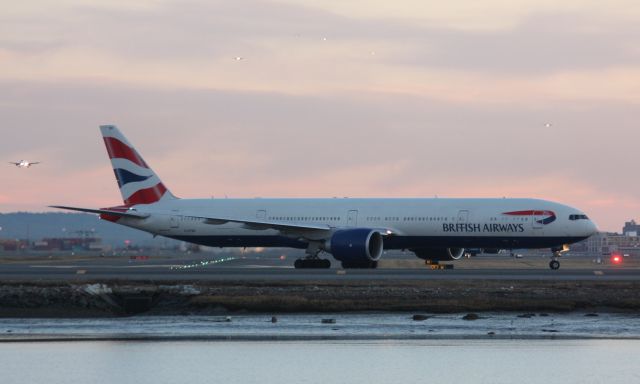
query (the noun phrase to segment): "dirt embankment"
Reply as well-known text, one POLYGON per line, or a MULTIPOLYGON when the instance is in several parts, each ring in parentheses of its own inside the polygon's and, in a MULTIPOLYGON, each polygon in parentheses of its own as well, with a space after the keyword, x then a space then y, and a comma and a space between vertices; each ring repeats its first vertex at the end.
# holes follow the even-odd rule
POLYGON ((403 311, 442 312, 489 311, 565 311, 594 309, 616 311, 640 311, 640 282, 604 282, 586 281, 564 282, 528 281, 486 281, 369 282, 337 283, 328 282, 210 283, 181 282, 157 284, 142 282, 115 282, 103 281, 86 284, 32 283, 13 283, 0 286, 0 317, 72 317, 117 316, 144 313, 155 315, 215 314, 237 311, 276 313, 295 312, 403 311))

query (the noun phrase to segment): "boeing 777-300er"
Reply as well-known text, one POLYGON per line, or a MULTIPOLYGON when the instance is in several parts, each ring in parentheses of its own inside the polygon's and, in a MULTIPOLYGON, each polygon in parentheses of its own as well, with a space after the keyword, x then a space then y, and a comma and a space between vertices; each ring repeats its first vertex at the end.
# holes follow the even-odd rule
POLYGON ((100 128, 123 199, 124 205, 98 209, 57 206, 52 207, 99 214, 101 219, 142 230, 153 234, 211 247, 288 247, 306 249, 306 256, 295 261, 295 268, 329 268, 330 260, 318 258, 321 252, 329 253, 345 268, 375 268, 386 249, 408 249, 421 259, 437 261, 461 259, 467 248, 502 249, 551 248, 550 269, 559 269, 558 257, 573 243, 586 239, 598 230, 593 222, 580 210, 554 202, 536 199, 388 198, 266 199, 182 199, 173 195, 131 144, 114 125, 105 125, 100 128))

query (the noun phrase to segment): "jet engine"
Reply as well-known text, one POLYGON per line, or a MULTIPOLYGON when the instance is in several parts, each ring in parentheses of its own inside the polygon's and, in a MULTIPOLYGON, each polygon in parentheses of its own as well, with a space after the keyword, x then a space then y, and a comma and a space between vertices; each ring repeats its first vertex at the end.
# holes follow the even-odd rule
POLYGON ((420 249, 412 249, 411 251, 419 258, 426 260, 438 261, 455 260, 459 260, 464 256, 465 250, 464 248, 422 248, 420 249))
POLYGON ((334 258, 342 262, 343 267, 348 268, 376 268, 377 262, 381 257, 383 252, 383 241, 382 236, 378 231, 365 228, 355 228, 336 231, 331 238, 327 248, 334 258))

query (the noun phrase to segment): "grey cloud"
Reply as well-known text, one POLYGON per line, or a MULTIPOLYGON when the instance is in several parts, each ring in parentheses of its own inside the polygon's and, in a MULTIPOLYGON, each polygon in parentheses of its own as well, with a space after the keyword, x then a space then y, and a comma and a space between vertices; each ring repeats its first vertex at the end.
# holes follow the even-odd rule
POLYGON ((640 65, 640 53, 633 45, 640 37, 640 26, 636 23, 618 23, 614 20, 601 19, 596 15, 572 14, 549 14, 532 14, 513 29, 494 31, 461 31, 433 30, 427 31, 420 37, 414 37, 414 42, 425 47, 422 51, 418 50, 407 58, 407 64, 429 67, 437 67, 505 74, 531 74, 640 65))
POLYGON ((239 55, 256 55, 274 48, 263 45, 265 41, 272 41, 287 49, 283 38, 296 38, 313 43, 326 36, 334 40, 382 43, 404 48, 395 57, 387 58, 388 64, 514 74, 531 74, 581 69, 595 69, 640 64, 640 52, 633 45, 640 37, 640 24, 607 19, 603 16, 574 13, 531 14, 513 29, 493 31, 465 31, 425 25, 415 20, 383 19, 354 19, 315 8, 256 0, 234 2, 184 2, 170 3, 150 9, 120 9, 80 6, 59 10, 59 14, 35 16, 30 18, 1 20, 10 37, 0 38, 0 46, 10 50, 43 51, 65 47, 87 47, 104 50, 128 57, 164 60, 180 58, 205 60, 235 53, 239 55))

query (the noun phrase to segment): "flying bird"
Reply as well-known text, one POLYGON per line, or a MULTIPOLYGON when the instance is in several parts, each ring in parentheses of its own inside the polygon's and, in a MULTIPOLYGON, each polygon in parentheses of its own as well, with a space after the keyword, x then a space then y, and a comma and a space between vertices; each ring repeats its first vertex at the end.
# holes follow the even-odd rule
POLYGON ((32 162, 25 160, 21 160, 18 162, 9 162, 9 163, 21 168, 28 168, 32 166, 33 165, 39 164, 41 162, 32 162))

